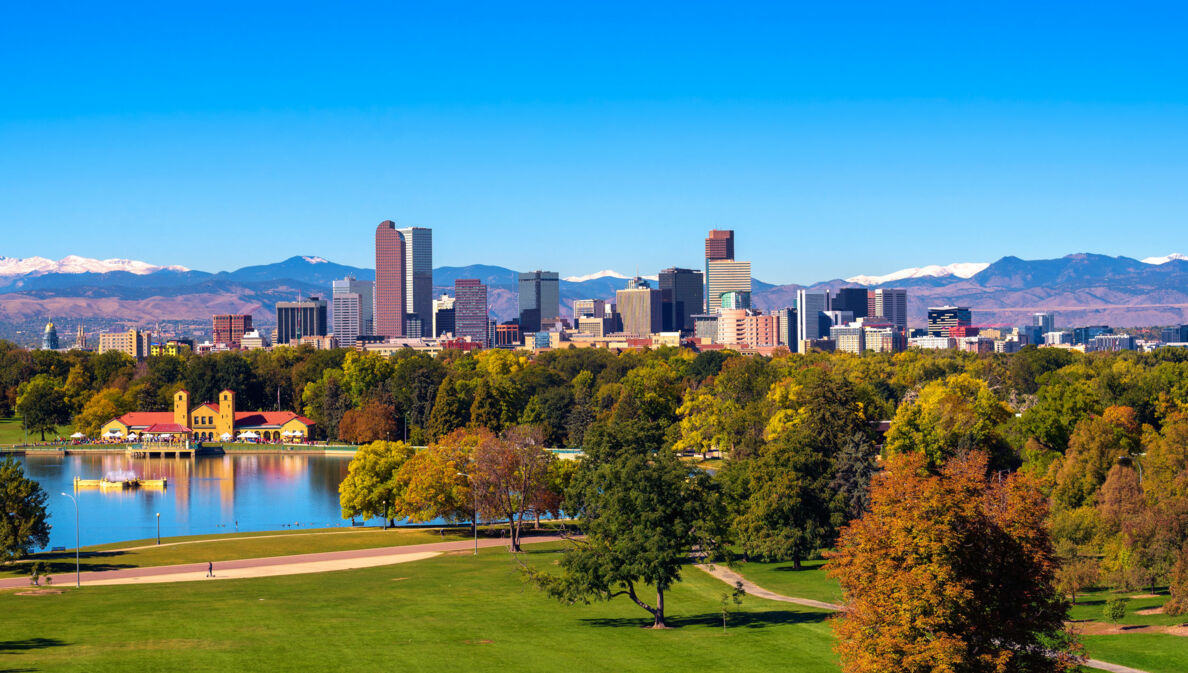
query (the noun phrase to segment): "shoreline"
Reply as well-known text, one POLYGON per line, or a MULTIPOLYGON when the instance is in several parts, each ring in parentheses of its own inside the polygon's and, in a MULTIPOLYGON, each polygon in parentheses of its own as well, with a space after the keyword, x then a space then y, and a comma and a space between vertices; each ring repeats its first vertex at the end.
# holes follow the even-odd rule
MULTIPOLYGON (((214 457, 228 455, 306 455, 353 456, 357 451, 357 447, 310 447, 293 448, 279 447, 219 447, 215 450, 198 450, 194 457, 214 457)), ((46 456, 91 455, 123 455, 127 453, 127 445, 95 447, 79 446, 0 446, 0 456, 20 456, 37 455, 46 456)))

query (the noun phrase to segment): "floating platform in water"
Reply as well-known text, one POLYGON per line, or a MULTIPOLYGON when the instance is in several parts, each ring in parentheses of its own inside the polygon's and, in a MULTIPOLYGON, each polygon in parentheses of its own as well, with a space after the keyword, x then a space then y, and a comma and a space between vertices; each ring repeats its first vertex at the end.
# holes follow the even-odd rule
POLYGON ((158 490, 167 488, 167 479, 142 479, 136 478, 116 480, 100 479, 83 479, 76 477, 73 482, 75 490, 87 488, 98 488, 102 490, 114 490, 137 489, 141 488, 158 490))

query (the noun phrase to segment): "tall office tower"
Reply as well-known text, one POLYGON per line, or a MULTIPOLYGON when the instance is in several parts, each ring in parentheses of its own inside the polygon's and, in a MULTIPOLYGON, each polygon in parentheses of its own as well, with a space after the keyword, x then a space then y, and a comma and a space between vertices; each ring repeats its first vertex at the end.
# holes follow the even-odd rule
POLYGON ((518 280, 519 317, 521 332, 539 332, 544 325, 546 330, 554 324, 559 315, 559 273, 539 270, 520 274, 518 280))
POLYGON ((490 335, 491 329, 489 324, 487 298, 487 287, 476 279, 457 279, 455 283, 454 310, 454 333, 456 337, 468 337, 485 347, 490 343, 490 335))
POLYGON ((432 320, 433 279, 432 274, 433 255, 432 250, 432 229, 420 227, 406 227, 397 229, 404 238, 405 250, 405 313, 417 315, 424 329, 419 333, 411 333, 406 329, 407 336, 427 336, 432 320))
POLYGON ((648 287, 647 282, 631 283, 628 288, 616 291, 616 307, 622 321, 623 332, 632 336, 644 336, 662 331, 663 326, 662 313, 662 294, 660 290, 648 287))
POLYGON ((342 348, 353 348, 357 337, 371 335, 374 327, 374 283, 370 281, 360 281, 349 275, 346 279, 332 281, 332 315, 333 333, 342 348))
POLYGON ((247 314, 221 314, 212 316, 212 343, 217 344, 226 344, 229 348, 239 350, 242 346, 241 340, 244 334, 253 330, 252 316, 247 314))
POLYGON ((875 289, 875 316, 880 318, 902 330, 907 331, 907 291, 903 289, 875 289))
POLYGON ((374 322, 376 335, 387 337, 403 337, 405 332, 404 327, 406 309, 406 246, 403 235, 391 220, 386 220, 377 226, 375 242, 376 266, 374 322))
POLYGON ((776 325, 778 343, 788 346, 794 353, 798 345, 797 328, 797 310, 794 308, 775 309, 770 313, 777 318, 777 327, 776 325))
POLYGON ((750 262, 730 260, 708 260, 707 265, 707 312, 715 313, 721 310, 721 296, 728 292, 751 292, 751 269, 750 262))
POLYGON ((751 309, 751 296, 749 292, 734 291, 730 291, 722 294, 720 298, 720 304, 719 309, 724 310, 751 309))
POLYGON ((433 318, 432 333, 432 337, 439 337, 443 334, 448 333, 453 333, 455 328, 454 297, 442 294, 440 298, 432 301, 433 318))
POLYGON ((797 347, 796 352, 804 353, 808 350, 806 342, 828 336, 828 325, 829 319, 823 314, 831 309, 830 291, 816 292, 811 292, 804 290, 797 290, 797 347))
POLYGON ((689 269, 670 267, 659 272, 658 285, 662 293, 663 311, 663 331, 679 331, 691 333, 694 327, 693 315, 702 313, 704 309, 704 274, 700 271, 689 269))
POLYGON ((1033 314, 1033 325, 1037 326, 1041 328, 1041 332, 1045 334, 1054 331, 1054 313, 1050 312, 1037 312, 1033 314))
POLYGON ((840 288, 833 297, 831 304, 833 310, 844 311, 850 311, 855 319, 867 316, 867 297, 868 291, 864 288, 840 288))
POLYGON ((879 316, 876 310, 876 294, 875 290, 867 290, 867 309, 866 316, 871 317, 879 316))
POLYGON ((328 335, 327 312, 327 302, 314 295, 307 299, 290 302, 280 302, 276 303, 277 329, 276 346, 289 345, 290 341, 304 337, 322 337, 328 335))
POLYGON ((970 327, 972 323, 972 315, 970 307, 948 306, 932 307, 927 308, 928 316, 928 331, 930 336, 940 336, 944 337, 955 336, 954 328, 970 327))
POLYGON ((585 299, 583 300, 574 300, 573 305, 575 324, 577 320, 584 317, 593 318, 603 318, 609 315, 605 300, 599 299, 585 299))
POLYGON ((705 257, 707 261, 712 260, 733 260, 735 255, 734 246, 734 230, 716 230, 710 230, 708 237, 705 240, 705 257))

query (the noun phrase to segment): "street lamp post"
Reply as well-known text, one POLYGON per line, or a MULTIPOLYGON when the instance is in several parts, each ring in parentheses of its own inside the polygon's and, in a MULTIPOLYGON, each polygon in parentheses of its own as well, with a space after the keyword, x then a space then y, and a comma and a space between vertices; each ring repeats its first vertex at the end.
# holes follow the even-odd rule
POLYGON ((76 514, 76 588, 81 587, 80 576, 79 549, 79 511, 77 499, 73 496, 62 491, 61 495, 68 497, 73 501, 76 514))
POLYGON ((157 540, 156 544, 160 546, 160 512, 156 513, 157 533, 157 540))

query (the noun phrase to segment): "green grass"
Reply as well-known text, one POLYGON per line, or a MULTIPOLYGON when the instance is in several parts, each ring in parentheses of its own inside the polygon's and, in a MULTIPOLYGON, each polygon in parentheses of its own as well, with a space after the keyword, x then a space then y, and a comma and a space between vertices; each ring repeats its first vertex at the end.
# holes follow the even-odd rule
POLYGON ((1166 634, 1138 634, 1083 636, 1082 641, 1089 655, 1100 660, 1136 668, 1154 673, 1182 673, 1188 670, 1188 638, 1166 634))
MULTIPOLYGON (((625 599, 585 606, 564 606, 523 584, 512 556, 501 550, 484 550, 477 558, 465 553, 387 567, 299 576, 158 585, 89 587, 56 595, 18 596, 11 592, 0 593, 0 613, 4 614, 0 648, 5 668, 57 671, 292 671, 505 671, 552 673, 559 671, 791 671, 821 673, 838 671, 826 612, 747 597, 724 634, 718 608, 724 584, 692 568, 667 597, 671 629, 662 631, 640 628, 650 623, 648 615, 625 599)), ((546 567, 558 558, 556 551, 531 546, 525 556, 535 565, 546 567)))
MULTIPOLYGON (((162 539, 162 546, 155 546, 156 538, 83 548, 80 569, 85 572, 137 567, 223 561, 235 559, 265 557, 406 545, 471 539, 471 532, 462 528, 446 530, 444 536, 436 529, 384 529, 375 527, 359 529, 326 529, 322 531, 281 531, 261 533, 237 533, 213 536, 193 536, 162 539), (144 549, 118 550, 150 545, 144 549), (172 542, 185 542, 185 544, 168 544, 172 542)), ((34 554, 32 560, 47 561, 53 573, 66 573, 75 571, 75 558, 72 551, 34 554)), ((10 577, 25 574, 21 565, 0 566, 0 577, 10 577)), ((488 532, 480 527, 480 534, 488 532)))
POLYGON ((792 562, 784 563, 736 562, 732 569, 763 588, 785 595, 835 603, 842 603, 842 594, 839 584, 824 572, 824 561, 802 561, 802 570, 794 570, 792 562))
MULTIPOLYGON (((0 446, 18 445, 24 443, 26 438, 21 419, 17 417, 0 418, 0 446)), ((58 427, 55 433, 46 433, 46 442, 51 441, 58 436, 65 438, 74 432, 69 424, 58 427)), ((28 439, 30 443, 40 442, 40 433, 29 432, 28 439)))
MULTIPOLYGON (((1119 623, 1129 625, 1173 625, 1188 622, 1188 616, 1173 616, 1161 614, 1151 615, 1139 615, 1136 611, 1163 606, 1169 597, 1165 588, 1156 591, 1155 598, 1129 598, 1138 595, 1149 595, 1149 589, 1121 591, 1097 590, 1078 594, 1077 601, 1071 612, 1071 618, 1075 620, 1088 620, 1100 622, 1108 622, 1103 611, 1106 600, 1111 597, 1124 597, 1129 599, 1126 604, 1126 617, 1119 623)), ((1188 639, 1184 645, 1188 648, 1188 639)))

